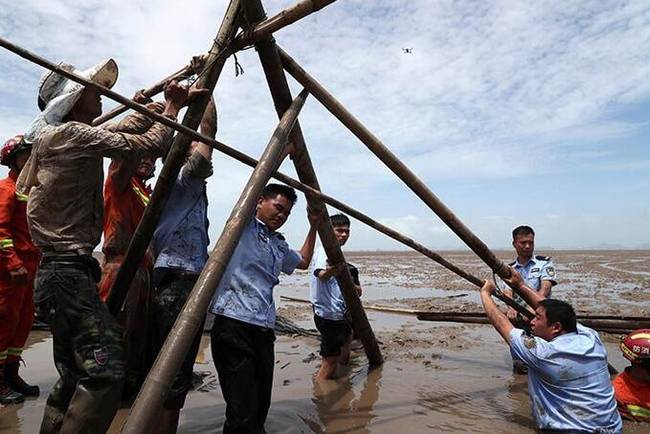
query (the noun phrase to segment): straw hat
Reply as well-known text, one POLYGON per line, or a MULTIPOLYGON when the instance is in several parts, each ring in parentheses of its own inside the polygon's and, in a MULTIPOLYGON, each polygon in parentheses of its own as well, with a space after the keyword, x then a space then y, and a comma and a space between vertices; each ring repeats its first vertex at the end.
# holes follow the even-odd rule
MULTIPOLYGON (((38 98, 38 105, 40 110, 43 111, 51 101, 60 96, 67 94, 71 94, 83 89, 83 85, 72 81, 55 72, 49 71, 42 76, 39 83, 38 98)), ((72 72, 105 87, 110 88, 115 84, 118 76, 118 68, 116 62, 112 59, 108 59, 88 69, 82 71, 67 63, 62 63, 58 66, 67 71, 72 72)))

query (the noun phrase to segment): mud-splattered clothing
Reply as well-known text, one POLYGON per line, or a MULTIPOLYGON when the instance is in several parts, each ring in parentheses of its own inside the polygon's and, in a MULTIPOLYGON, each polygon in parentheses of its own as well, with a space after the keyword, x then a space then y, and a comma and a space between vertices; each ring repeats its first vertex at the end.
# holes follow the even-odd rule
POLYGON ((153 238, 153 244, 155 259, 154 268, 172 268, 197 273, 201 271, 207 260, 208 256, 207 248, 209 244, 207 210, 206 180, 212 173, 212 163, 196 151, 191 156, 180 172, 162 214, 153 238))
MULTIPOLYGON (((155 358, 162 347, 198 278, 198 274, 192 273, 185 273, 172 270, 167 270, 156 287, 151 304, 151 314, 152 322, 150 326, 151 347, 149 364, 153 365, 155 358)), ((186 355, 182 365, 174 379, 164 404, 165 409, 179 409, 183 407, 188 392, 192 386, 193 367, 198 352, 203 329, 203 325, 201 325, 189 350, 186 355)))
MULTIPOLYGON (((152 341, 150 356, 153 361, 157 356, 183 307, 208 257, 207 248, 209 243, 208 232, 206 180, 212 173, 212 163, 196 151, 190 157, 181 170, 163 212, 153 240, 155 258, 154 273, 154 292, 151 309, 152 341)), ((191 387, 192 371, 198 348, 203 327, 199 327, 190 351, 186 354, 182 367, 176 375, 164 408, 173 409, 180 409, 184 404, 187 393, 191 387)))
MULTIPOLYGON (((70 256, 44 257, 37 274, 36 286, 39 290, 37 295, 36 308, 39 314, 50 326, 53 337, 54 362, 60 378, 48 397, 47 405, 61 413, 65 413, 77 388, 81 387, 90 388, 115 385, 115 401, 102 404, 108 406, 114 405, 116 409, 124 373, 124 356, 122 342, 122 330, 99 298, 96 285, 96 279, 99 266, 94 258, 88 256, 68 255, 70 256)), ((96 427, 99 432, 109 427, 96 427)))
POLYGON ((606 350, 597 332, 578 324, 577 332, 563 334, 548 342, 538 337, 525 335, 524 330, 514 328, 510 334, 510 347, 513 358, 522 360, 528 367, 528 388, 531 399, 532 410, 539 429, 544 430, 574 430, 582 432, 617 433, 622 432, 622 423, 616 407, 616 402, 608 371, 606 350))
POLYGON ((27 213, 31 235, 36 246, 58 251, 78 251, 89 255, 100 241, 103 224, 103 157, 116 158, 136 158, 139 152, 156 154, 164 151, 170 142, 173 132, 170 128, 156 122, 143 134, 116 133, 107 128, 98 128, 77 122, 68 122, 57 126, 47 125, 35 142, 30 158, 18 178, 17 189, 20 194, 29 194, 27 213))
POLYGON ((613 381, 613 385, 619 411, 624 418, 636 421, 650 423, 650 382, 634 379, 628 371, 627 367, 626 370, 617 376, 613 381))
POLYGON ((275 327, 276 312, 272 289, 279 283, 279 276, 281 272, 291 275, 302 259, 300 253, 290 249, 283 236, 277 232, 273 232, 263 223, 255 217, 251 217, 228 264, 210 305, 210 311, 215 314, 224 316, 258 326, 271 329, 275 327))
MULTIPOLYGON (((130 241, 149 201, 152 190, 142 179, 135 175, 140 162, 139 158, 128 158, 113 158, 110 164, 104 187, 104 212, 103 229, 104 241, 101 249, 104 254, 103 275, 99 286, 101 301, 107 300, 117 270, 127 252, 130 241)), ((128 116, 119 122, 106 127, 109 131, 133 134, 141 134, 147 131, 153 124, 152 120, 143 115, 138 113, 128 116)), ((140 267, 150 274, 153 264, 153 253, 147 250, 140 267)), ((153 157, 163 156, 161 152, 152 154, 153 157)), ((160 149, 160 151, 166 150, 168 146, 160 149)))
POLYGON ((18 176, 16 172, 11 170, 8 177, 0 181, 0 369, 6 360, 13 361, 20 358, 34 318, 33 295, 33 285, 36 271, 40 257, 40 252, 32 243, 28 231, 26 217, 26 205, 27 197, 16 194, 15 182, 18 176), (27 271, 26 284, 18 285, 10 279, 10 272, 22 267, 27 271))

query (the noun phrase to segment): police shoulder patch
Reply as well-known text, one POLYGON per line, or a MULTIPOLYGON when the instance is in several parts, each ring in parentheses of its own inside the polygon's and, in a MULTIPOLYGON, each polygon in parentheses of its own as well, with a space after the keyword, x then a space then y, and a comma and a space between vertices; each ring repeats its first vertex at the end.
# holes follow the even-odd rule
POLYGON ((524 337, 524 346, 529 349, 532 349, 536 347, 536 343, 535 338, 531 336, 526 336, 528 337, 524 337))
POLYGON ((537 255, 539 256, 535 256, 535 259, 545 261, 550 261, 551 259, 551 257, 549 256, 537 255))

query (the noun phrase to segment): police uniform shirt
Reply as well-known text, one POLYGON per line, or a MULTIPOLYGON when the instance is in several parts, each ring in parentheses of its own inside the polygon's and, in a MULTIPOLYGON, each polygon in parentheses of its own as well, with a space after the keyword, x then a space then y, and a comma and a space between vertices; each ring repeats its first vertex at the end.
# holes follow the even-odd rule
POLYGON ((210 312, 228 317, 254 325, 273 329, 275 325, 276 313, 272 290, 279 282, 279 273, 292 274, 302 259, 300 253, 290 249, 284 238, 280 233, 272 231, 254 216, 249 222, 243 233, 223 275, 210 306, 210 312))
POLYGON ((510 349, 512 357, 523 361, 528 367, 528 389, 531 399, 532 411, 540 430, 568 430, 586 432, 620 433, 623 429, 608 371, 606 350, 597 332, 578 324, 576 332, 562 334, 549 341, 525 334, 524 330, 515 328, 510 332, 510 349))
MULTIPOLYGON (((554 265, 550 257, 537 255, 530 258, 527 264, 521 264, 516 260, 509 264, 519 273, 526 284, 528 286, 532 289, 539 292, 541 288, 541 282, 545 280, 551 281, 553 286, 557 284, 556 279, 556 273, 554 265)), ((550 291, 548 296, 550 297, 550 291)))
MULTIPOLYGON (((325 280, 318 277, 319 272, 326 269, 329 265, 326 253, 321 246, 316 252, 311 266, 310 285, 310 299, 312 303, 315 315, 325 319, 338 321, 346 319, 347 306, 335 276, 325 280)), ((356 285, 360 285, 358 270, 351 264, 347 264, 353 281, 356 285)))

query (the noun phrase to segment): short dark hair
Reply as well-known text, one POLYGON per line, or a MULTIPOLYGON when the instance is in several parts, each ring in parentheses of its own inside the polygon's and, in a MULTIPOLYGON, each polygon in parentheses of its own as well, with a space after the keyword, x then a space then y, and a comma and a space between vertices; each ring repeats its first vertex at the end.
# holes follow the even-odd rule
POLYGON ((530 234, 535 235, 535 233, 531 226, 522 225, 517 227, 512 231, 512 236, 514 241, 518 235, 528 235, 530 234))
POLYGON ((574 308, 567 302, 555 299, 545 299, 539 302, 539 306, 545 307, 548 326, 558 321, 560 323, 564 331, 569 332, 576 332, 577 328, 576 314, 574 308))
POLYGON ((272 199, 279 195, 286 197, 294 206, 297 200, 297 196, 295 190, 288 186, 274 183, 270 183, 264 187, 261 196, 265 199, 272 199))
POLYGON ((333 227, 350 226, 350 220, 346 215, 339 213, 340 214, 335 214, 330 216, 330 220, 333 227))

